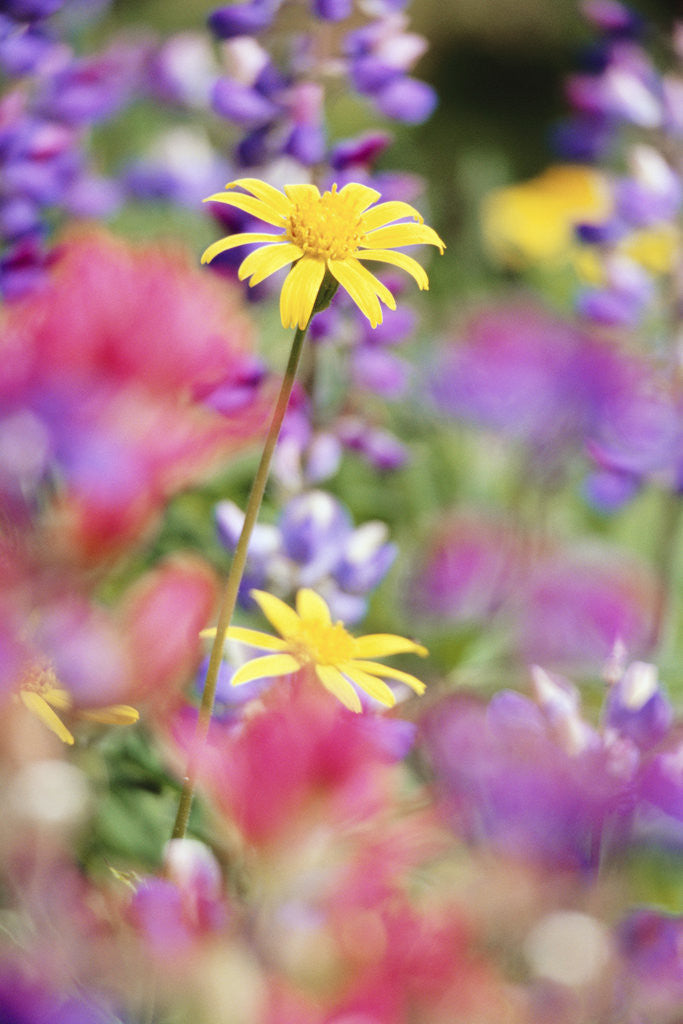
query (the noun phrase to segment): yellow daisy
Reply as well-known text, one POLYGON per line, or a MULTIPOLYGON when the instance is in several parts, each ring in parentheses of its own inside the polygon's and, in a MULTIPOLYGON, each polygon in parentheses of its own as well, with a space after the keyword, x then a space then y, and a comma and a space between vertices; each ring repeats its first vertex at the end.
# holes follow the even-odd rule
POLYGON ((284 193, 259 179, 241 178, 226 185, 226 192, 212 195, 206 201, 220 202, 244 211, 277 228, 279 233, 242 232, 212 243, 201 256, 202 263, 210 262, 218 253, 249 243, 265 243, 245 257, 239 269, 239 280, 248 279, 251 287, 289 264, 294 264, 283 285, 280 300, 282 326, 305 328, 312 314, 317 296, 326 274, 344 288, 374 328, 383 321, 380 299, 391 309, 397 308, 393 295, 363 264, 366 259, 399 267, 412 275, 421 290, 428 289, 428 275, 416 260, 393 248, 419 244, 436 245, 442 253, 445 245, 435 231, 424 224, 421 216, 413 207, 403 201, 389 201, 372 206, 381 196, 378 191, 362 184, 348 183, 338 191, 336 185, 321 195, 317 187, 311 184, 285 185, 284 193), (228 191, 237 187, 244 191, 236 193, 228 191))
POLYGON ((74 737, 65 725, 57 712, 74 714, 76 718, 107 724, 131 724, 139 720, 139 712, 129 705, 113 705, 91 709, 75 709, 70 694, 59 685, 53 669, 49 665, 38 664, 32 666, 24 675, 20 683, 19 697, 26 708, 37 717, 66 744, 74 745, 74 737))
MULTIPOLYGON (((226 638, 274 653, 252 659, 241 666, 232 677, 232 685, 238 685, 260 678, 286 676, 305 668, 312 668, 318 680, 348 708, 355 712, 362 712, 362 706, 353 684, 386 706, 394 706, 396 698, 384 678, 405 683, 419 695, 425 691, 425 684, 409 673, 368 660, 393 654, 414 653, 424 657, 428 652, 424 647, 408 639, 390 634, 372 634, 356 638, 348 633, 341 622, 333 623, 326 602, 311 589, 300 589, 296 596, 296 611, 274 595, 252 589, 251 595, 280 636, 276 636, 256 630, 233 626, 228 629, 226 638)), ((215 629, 205 630, 203 636, 215 635, 215 629)))

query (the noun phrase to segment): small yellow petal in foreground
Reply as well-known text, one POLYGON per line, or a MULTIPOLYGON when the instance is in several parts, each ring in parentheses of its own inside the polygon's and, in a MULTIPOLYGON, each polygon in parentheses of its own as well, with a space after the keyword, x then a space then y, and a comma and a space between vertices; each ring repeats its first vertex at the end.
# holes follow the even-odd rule
POLYGON ((107 724, 132 724, 139 720, 139 711, 128 705, 113 705, 90 709, 74 708, 71 696, 68 692, 59 686, 53 669, 49 664, 40 662, 29 666, 23 675, 20 684, 19 697, 24 706, 61 740, 68 745, 74 745, 74 737, 58 715, 58 711, 72 714, 75 718, 107 724))
MULTIPOLYGON (((341 622, 333 622, 326 602, 314 591, 303 587, 295 596, 296 611, 276 596, 254 589, 250 593, 280 637, 241 627, 230 627, 227 637, 274 653, 254 658, 242 665, 233 676, 232 685, 239 685, 255 679, 287 675, 309 666, 321 684, 353 712, 362 712, 362 705, 354 686, 385 706, 394 706, 396 698, 386 680, 403 682, 419 694, 424 693, 425 685, 413 675, 368 659, 394 654, 413 653, 423 657, 427 655, 426 648, 406 638, 390 634, 372 634, 357 638, 348 633, 341 622)), ((202 635, 215 635, 215 630, 206 630, 202 635)))
POLYGON ((382 196, 375 190, 359 183, 349 183, 339 190, 336 185, 322 194, 313 184, 286 185, 283 192, 255 178, 243 178, 227 184, 225 192, 212 195, 205 201, 218 202, 239 209, 276 228, 281 233, 242 232, 215 242, 202 254, 202 263, 210 262, 216 255, 237 246, 256 243, 269 247, 255 250, 244 259, 239 270, 240 279, 248 278, 251 287, 287 265, 293 264, 281 291, 280 312, 283 326, 305 328, 309 322, 321 284, 326 275, 343 287, 374 328, 382 322, 381 301, 391 309, 396 308, 392 293, 359 261, 371 260, 399 267, 412 275, 421 289, 428 288, 427 274, 413 258, 394 249, 417 244, 435 245, 442 253, 445 245, 435 231, 424 224, 421 215, 409 204, 398 200, 376 203, 382 196))

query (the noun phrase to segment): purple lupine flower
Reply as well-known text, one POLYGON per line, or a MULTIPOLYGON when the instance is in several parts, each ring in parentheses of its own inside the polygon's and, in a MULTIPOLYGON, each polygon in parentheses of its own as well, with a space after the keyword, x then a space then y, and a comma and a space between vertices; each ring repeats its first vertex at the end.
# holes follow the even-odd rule
POLYGON ((274 120, 280 112, 280 106, 257 90, 241 84, 234 80, 227 77, 221 77, 216 82, 211 93, 211 102, 214 110, 220 115, 239 125, 245 126, 260 125, 274 120))
POLYGON ((534 566, 524 581, 518 584, 518 631, 521 653, 525 661, 558 667, 573 666, 583 671, 594 671, 608 658, 616 642, 621 641, 632 655, 644 652, 649 640, 654 604, 654 581, 642 564, 625 562, 622 553, 609 556, 607 552, 576 552, 562 556, 557 553, 534 566))
POLYGON ((211 13, 208 18, 208 25, 212 32, 220 39, 232 39, 236 37, 255 35, 269 27, 279 5, 278 0, 252 0, 252 2, 231 4, 220 7, 211 13))
POLYGON ((541 709, 523 695, 503 690, 487 706, 457 697, 442 703, 423 723, 423 738, 446 814, 456 832, 471 841, 524 860, 566 870, 593 871, 599 863, 603 833, 608 826, 613 833, 616 822, 629 821, 632 800, 627 799, 633 771, 632 765, 612 767, 607 751, 598 744, 577 749, 565 748, 541 709))
POLYGON ((598 511, 609 513, 617 511, 630 501, 639 491, 641 482, 637 474, 606 468, 597 470, 588 474, 583 483, 582 492, 588 503, 598 511))
POLYGON ((642 18, 634 11, 617 0, 585 0, 580 9, 584 16, 597 27, 610 36, 618 38, 636 36, 641 32, 644 23, 642 18))
POLYGON ((0 14, 0 67, 8 77, 18 77, 38 72, 42 66, 48 67, 63 47, 40 26, 31 25, 18 32, 16 23, 4 14, 0 14))
MULTIPOLYGON (((366 611, 368 594, 381 582, 395 559, 397 548, 387 540, 387 526, 378 522, 370 522, 354 527, 349 510, 337 499, 324 491, 314 490, 297 495, 283 506, 277 525, 257 524, 250 540, 244 583, 240 592, 241 604, 251 607, 247 591, 253 587, 270 589, 286 596, 294 593, 301 587, 313 587, 326 599, 334 615, 349 622, 358 621, 366 611)), ((244 520, 243 514, 234 503, 225 500, 216 507, 216 521, 220 540, 230 549, 234 549, 244 520)))
POLYGON ((345 20, 351 15, 353 8, 353 0, 312 0, 312 13, 322 20, 336 22, 345 20))
POLYGON ((159 135, 145 155, 125 168, 122 177, 122 186, 128 194, 138 199, 170 201, 197 209, 203 199, 215 186, 215 181, 229 178, 228 165, 216 153, 205 134, 187 127, 177 127, 159 135))
POLYGON ((149 48, 144 44, 133 45, 116 43, 106 51, 91 57, 74 59, 50 77, 42 79, 36 100, 36 109, 42 116, 76 127, 92 124, 109 118, 120 111, 129 101, 137 84, 141 82, 142 67, 149 54, 149 48))
POLYGON ((683 998, 683 972, 680 953, 683 942, 683 917, 654 908, 641 907, 632 911, 617 925, 616 934, 620 965, 616 981, 616 996, 623 1020, 628 1014, 632 1020, 676 1020, 683 998))
POLYGON ((206 109, 210 101, 211 88, 218 74, 218 69, 209 40, 203 34, 191 32, 181 32, 167 39, 152 53, 144 69, 146 84, 150 93, 164 102, 184 105, 191 108, 206 109))
POLYGON ((380 131, 371 131, 354 138, 345 140, 335 144, 330 151, 329 158, 330 165, 333 170, 345 170, 350 167, 370 167, 391 142, 391 137, 388 133, 380 131))
POLYGON ((611 368, 601 349, 573 325, 530 303, 517 303, 486 309, 470 317, 463 330, 464 339, 444 350, 433 375, 432 392, 439 408, 451 415, 506 434, 513 440, 522 441, 545 458, 553 457, 580 444, 585 430, 595 419, 603 399, 595 383, 603 379, 604 392, 609 393, 619 375, 619 363, 613 359, 611 368), (610 368, 610 377, 606 379, 594 375, 589 364, 594 360, 604 362, 603 371, 610 368))
POLYGON ((347 509, 325 491, 310 491, 292 499, 283 508, 279 522, 284 553, 301 566, 301 586, 310 586, 321 576, 329 574, 338 563, 345 543, 352 531, 351 517, 347 509))
POLYGON ((51 16, 63 6, 65 0, 4 0, 3 13, 19 22, 33 22, 42 20, 51 16))
POLYGON ((666 381, 655 378, 644 365, 634 364, 630 384, 607 401, 588 441, 589 452, 601 468, 632 475, 640 479, 655 475, 671 486, 676 486, 682 445, 679 406, 666 381))
POLYGON ((606 726, 616 729, 622 736, 626 736, 643 749, 656 745, 668 734, 673 722, 673 709, 668 699, 659 686, 656 667, 650 663, 632 662, 610 689, 604 709, 604 721, 606 726))
POLYGON ((409 458, 407 448, 389 431, 372 427, 360 417, 344 416, 336 423, 336 432, 342 444, 350 450, 360 454, 377 470, 385 472, 396 470, 405 465, 409 458))
POLYGON ((431 116, 438 102, 435 90, 426 83, 410 77, 405 76, 391 81, 375 92, 375 101, 378 108, 385 116, 410 124, 421 124, 431 116))
POLYGON ((342 557, 335 566, 332 574, 334 579, 341 589, 346 592, 365 595, 379 584, 386 574, 396 558, 397 550, 396 545, 387 542, 388 530, 385 524, 378 521, 365 523, 349 534, 344 545, 342 557))
POLYGON ((10 966, 4 965, 0 977, 0 1019, 9 1024, 35 1024, 39 1021, 43 1024, 108 1024, 113 1018, 114 1009, 107 1006, 103 1000, 82 993, 77 996, 70 996, 58 990, 52 990, 34 977, 28 978, 22 977, 27 968, 25 964, 10 966))

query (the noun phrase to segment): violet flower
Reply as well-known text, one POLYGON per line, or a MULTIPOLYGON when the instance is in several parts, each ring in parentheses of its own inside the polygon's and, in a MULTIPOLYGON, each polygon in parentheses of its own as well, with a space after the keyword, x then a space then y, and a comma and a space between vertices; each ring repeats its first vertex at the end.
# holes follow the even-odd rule
POLYGON ((593 871, 611 855, 639 841, 641 821, 653 808, 683 823, 683 756, 652 667, 636 665, 626 669, 610 694, 606 723, 598 730, 583 717, 578 690, 565 680, 537 668, 533 670, 535 700, 511 691, 501 691, 487 705, 461 697, 448 698, 424 720, 423 737, 447 818, 458 833, 470 841, 521 859, 564 870, 593 871), (622 694, 631 702, 625 709, 622 694))
MULTIPOLYGON (((396 556, 396 547, 388 542, 386 525, 378 522, 366 523, 354 528, 349 511, 340 501, 324 491, 312 490, 298 495, 283 506, 276 526, 257 524, 250 543, 244 581, 240 591, 242 603, 251 606, 246 596, 249 589, 267 587, 287 597, 302 587, 314 587, 328 602, 334 616, 351 623, 359 621, 366 611, 368 595, 384 578, 396 556)), ((223 501, 216 508, 216 520, 220 540, 231 549, 236 545, 243 519, 242 513, 231 501, 223 501)))

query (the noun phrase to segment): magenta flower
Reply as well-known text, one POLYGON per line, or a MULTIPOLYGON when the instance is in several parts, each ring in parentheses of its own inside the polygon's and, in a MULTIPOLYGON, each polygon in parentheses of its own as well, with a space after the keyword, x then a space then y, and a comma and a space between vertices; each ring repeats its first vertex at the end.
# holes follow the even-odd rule
POLYGON ((41 487, 51 479, 60 479, 59 497, 50 510, 62 545, 73 544, 84 558, 97 558, 128 543, 154 522, 170 493, 201 478, 219 458, 245 443, 260 427, 258 382, 249 353, 250 327, 234 294, 187 267, 181 254, 168 254, 155 249, 137 251, 101 232, 68 239, 52 276, 40 292, 10 310, 1 345, 7 371, 0 386, 0 436, 19 416, 33 441, 10 470, 0 467, 0 487, 34 502, 41 487))

